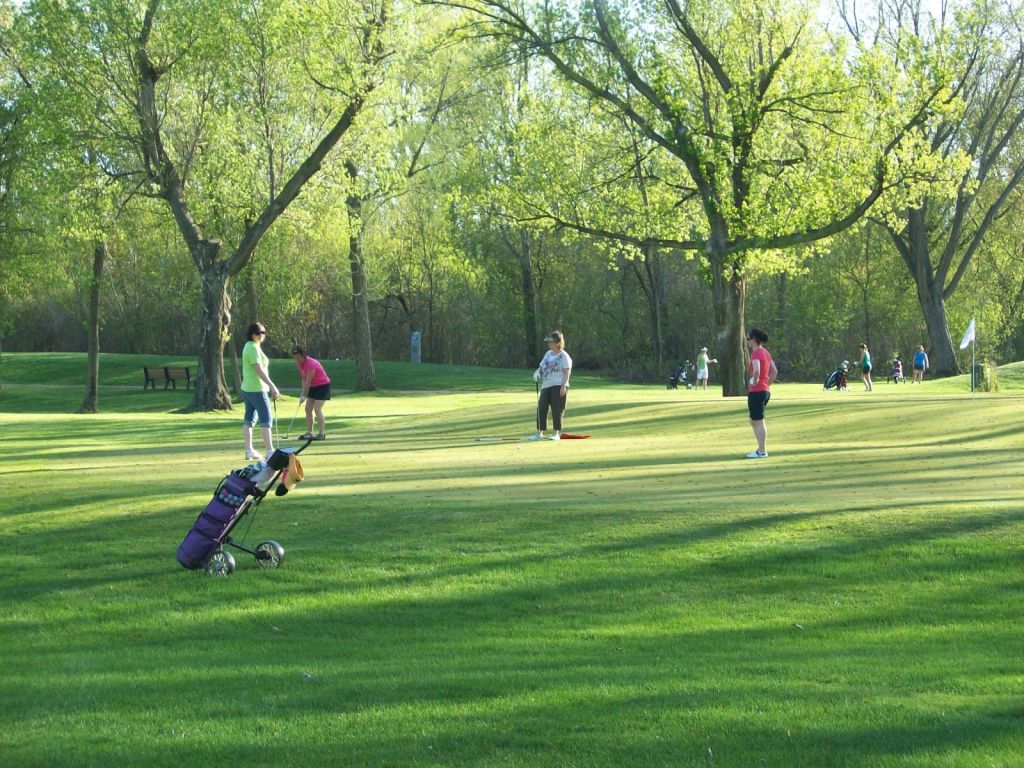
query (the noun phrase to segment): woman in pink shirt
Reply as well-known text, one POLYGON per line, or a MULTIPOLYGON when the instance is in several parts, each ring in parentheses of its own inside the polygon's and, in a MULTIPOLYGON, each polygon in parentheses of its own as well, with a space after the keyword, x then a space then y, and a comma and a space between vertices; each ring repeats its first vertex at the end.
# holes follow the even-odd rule
POLYGON ((751 328, 747 334, 746 338, 750 354, 748 389, 748 407, 750 423, 758 444, 756 450, 747 454, 747 458, 764 458, 768 456, 766 448, 767 428, 764 418, 766 406, 770 398, 770 388, 776 377, 778 372, 771 356, 763 346, 768 340, 768 335, 758 328, 751 328))
POLYGON ((307 355, 303 347, 295 346, 291 353, 299 371, 302 385, 300 403, 305 402, 305 408, 307 431, 299 439, 325 440, 325 420, 323 412, 323 404, 331 398, 330 387, 331 381, 327 375, 321 363, 313 357, 307 355), (318 430, 318 435, 312 435, 314 412, 316 416, 318 430))

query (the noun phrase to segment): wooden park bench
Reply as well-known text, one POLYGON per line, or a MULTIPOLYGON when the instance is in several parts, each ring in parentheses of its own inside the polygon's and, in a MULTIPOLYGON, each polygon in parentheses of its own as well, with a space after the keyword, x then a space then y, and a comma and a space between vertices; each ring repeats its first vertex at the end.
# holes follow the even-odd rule
POLYGON ((144 390, 151 384, 154 390, 157 381, 163 381, 165 391, 169 384, 176 390, 177 381, 185 381, 187 390, 193 382, 189 366, 144 366, 144 390))

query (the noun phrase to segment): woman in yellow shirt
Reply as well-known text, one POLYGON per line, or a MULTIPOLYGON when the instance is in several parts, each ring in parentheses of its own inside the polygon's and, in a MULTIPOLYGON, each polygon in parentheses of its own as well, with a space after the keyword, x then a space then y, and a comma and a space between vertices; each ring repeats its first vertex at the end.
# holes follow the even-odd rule
POLYGON ((254 422, 258 421, 265 450, 268 457, 273 451, 271 430, 273 422, 270 406, 270 399, 276 400, 281 394, 269 376, 269 359, 262 350, 261 345, 266 336, 266 330, 262 323, 254 323, 249 326, 247 333, 249 340, 243 348, 242 361, 242 393, 245 409, 243 421, 243 436, 247 460, 262 458, 253 448, 252 429, 254 422))

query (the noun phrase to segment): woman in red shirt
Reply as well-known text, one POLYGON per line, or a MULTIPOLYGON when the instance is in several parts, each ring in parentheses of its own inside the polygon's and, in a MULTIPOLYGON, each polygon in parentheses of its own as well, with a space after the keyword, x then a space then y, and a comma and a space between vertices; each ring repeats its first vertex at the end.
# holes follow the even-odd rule
POLYGON ((295 346, 292 350, 292 355, 300 374, 302 387, 300 397, 300 403, 305 402, 305 408, 307 431, 300 439, 325 440, 325 418, 323 412, 323 404, 331 398, 330 387, 331 381, 327 375, 321 363, 313 357, 307 355, 303 347, 295 346), (315 413, 319 432, 315 437, 312 433, 313 419, 315 413))
POLYGON ((767 429, 764 417, 766 405, 770 398, 770 388, 777 376, 778 371, 771 356, 763 346, 768 340, 768 335, 758 328, 751 328, 746 335, 747 344, 750 351, 748 390, 748 407, 750 423, 758 444, 757 449, 747 454, 747 458, 764 458, 768 456, 766 448, 767 429))

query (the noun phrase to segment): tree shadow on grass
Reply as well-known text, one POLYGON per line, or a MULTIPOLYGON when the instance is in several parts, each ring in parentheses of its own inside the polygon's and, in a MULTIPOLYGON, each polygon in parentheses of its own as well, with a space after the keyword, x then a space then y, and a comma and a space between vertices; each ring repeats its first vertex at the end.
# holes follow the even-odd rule
MULTIPOLYGON (((259 583, 269 594, 257 605, 254 590, 239 592, 227 582, 188 582, 198 594, 151 615, 122 642, 130 657, 107 657, 103 631, 78 633, 73 641, 25 651, 13 649, 10 668, 20 686, 9 699, 19 720, 53 719, 55 709, 79 727, 60 731, 55 743, 81 736, 81 721, 99 701, 102 716, 134 722, 134 755, 146 765, 171 764, 145 722, 175 723, 198 736, 196 756, 230 749, 242 735, 261 745, 261 759, 313 765, 328 756, 377 755, 384 749, 393 765, 422 760, 426 743, 441 747, 445 764, 478 764, 497 755, 533 755, 547 765, 568 759, 599 765, 647 764, 653 754, 679 765, 702 759, 710 744, 719 764, 828 765, 872 766, 884 758, 998 747, 1019 740, 1020 708, 981 694, 947 693, 951 669, 964 669, 964 660, 997 668, 1006 655, 985 630, 956 645, 941 636, 886 642, 886 628, 904 626, 908 617, 897 608, 862 611, 802 631, 777 618, 765 621, 748 614, 724 628, 720 605, 695 621, 663 611, 648 595, 680 590, 686 600, 695 573, 636 573, 592 574, 560 582, 489 588, 474 594, 380 592, 376 599, 325 601, 314 609, 290 606, 272 580, 259 583), (309 727, 328 712, 336 727, 308 751, 309 727), (25 681, 21 670, 62 668, 73 655, 78 670, 57 678, 39 675, 25 681), (181 701, 180 690, 216 690, 217 696, 181 701), (263 734, 238 727, 238 722, 264 722, 263 734), (230 600, 241 593, 248 606, 236 612, 230 600), (146 720, 139 720, 137 701, 148 701, 146 720), (929 696, 943 696, 942 712, 929 696), (194 610, 191 622, 175 619, 194 610), (282 723, 299 721, 293 732, 282 723)), ((765 601, 799 589, 813 596, 821 590, 812 573, 765 590, 765 601)), ((96 762, 115 758, 124 745, 116 734, 108 744, 91 744, 84 754, 96 762)), ((970 607, 959 593, 933 609, 970 607)))

